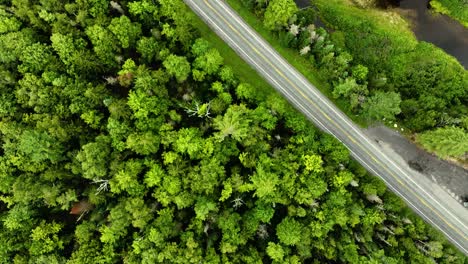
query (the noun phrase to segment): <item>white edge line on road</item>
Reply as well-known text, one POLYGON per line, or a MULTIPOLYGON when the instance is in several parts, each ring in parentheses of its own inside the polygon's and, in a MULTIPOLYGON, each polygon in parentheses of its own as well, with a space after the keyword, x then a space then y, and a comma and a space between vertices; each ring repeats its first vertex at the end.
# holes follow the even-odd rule
MULTIPOLYGON (((441 204, 431 195, 427 191, 414 181, 410 175, 402 170, 394 161, 388 158, 386 154, 381 151, 381 149, 377 148, 367 137, 362 134, 362 131, 358 131, 355 126, 348 121, 347 118, 343 117, 341 113, 335 110, 334 107, 330 106, 329 102, 317 94, 316 88, 312 85, 312 89, 310 90, 311 84, 306 81, 303 76, 298 74, 295 70, 291 69, 292 66, 285 62, 283 58, 279 56, 277 52, 272 50, 267 43, 255 33, 242 21, 241 21, 237 14, 233 14, 232 10, 226 7, 225 1, 219 1, 219 6, 229 13, 238 23, 244 29, 265 48, 264 51, 266 51, 274 57, 293 75, 301 81, 304 86, 305 86, 323 103, 336 115, 350 127, 354 130, 359 137, 364 140, 377 152, 387 161, 391 163, 394 167, 404 175, 406 179, 419 188, 423 192, 433 201, 439 205, 439 207, 449 214, 459 223, 466 229, 468 229, 468 226, 464 223, 460 221, 458 217, 448 210, 441 204)), ((341 143, 345 144, 344 142, 341 143)))
MULTIPOLYGON (((358 131, 355 126, 348 121, 347 118, 343 117, 341 113, 336 111, 334 107, 330 106, 329 102, 320 95, 319 96, 318 92, 315 87, 305 80, 303 76, 298 74, 295 70, 291 69, 292 66, 288 63, 275 51, 270 48, 268 44, 251 29, 242 21, 240 19, 237 14, 233 14, 233 13, 230 7, 229 9, 223 1, 219 1, 219 6, 229 13, 238 23, 244 29, 265 48, 264 51, 266 51, 274 57, 293 75, 302 82, 302 84, 308 88, 314 95, 317 98, 323 103, 336 115, 350 127, 355 131, 358 136, 366 141, 368 145, 372 146, 373 150, 379 153, 385 160, 389 162, 403 174, 412 184, 416 186, 441 208, 449 214, 459 223, 466 229, 468 228, 465 223, 461 222, 457 216, 453 215, 453 213, 449 211, 430 195, 427 191, 414 181, 410 175, 402 170, 399 166, 377 147, 365 136, 362 133, 362 131, 358 131), (312 86, 312 89, 309 88, 312 86)), ((344 142, 341 143, 345 144, 344 142)))
MULTIPOLYGON (((280 84, 266 72, 246 53, 239 47, 233 39, 229 37, 229 35, 224 32, 217 24, 212 21, 206 13, 197 6, 192 5, 197 9, 204 15, 205 19, 209 20, 218 30, 221 33, 235 45, 239 51, 243 53, 252 63, 256 65, 258 69, 262 71, 263 73, 283 91, 283 93, 290 94, 286 90, 282 88, 280 84)), ((399 194, 411 207, 417 211, 435 226, 439 226, 439 230, 445 234, 450 240, 461 248, 467 255, 468 251, 447 233, 442 229, 441 229, 439 225, 434 222, 421 211, 410 201, 388 182, 383 178, 381 177, 393 191, 399 194)), ((304 110, 309 113, 309 114, 318 124, 324 128, 327 132, 336 137, 333 133, 329 130, 304 107, 304 106, 291 96, 289 97, 294 101, 304 110)), ((359 159, 364 165, 376 175, 378 175, 375 170, 359 157, 354 152, 350 150, 351 153, 354 154, 355 158, 359 159)))

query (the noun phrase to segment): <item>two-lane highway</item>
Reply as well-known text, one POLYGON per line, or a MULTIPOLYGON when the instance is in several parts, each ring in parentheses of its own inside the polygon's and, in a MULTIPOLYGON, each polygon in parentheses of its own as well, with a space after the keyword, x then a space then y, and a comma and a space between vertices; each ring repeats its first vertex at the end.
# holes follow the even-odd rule
POLYGON ((185 0, 186 4, 197 14, 230 46, 276 89, 298 109, 320 128, 340 140, 350 151, 353 157, 372 173, 380 178, 416 212, 429 223, 438 229, 456 246, 464 253, 468 255, 468 211, 464 208, 439 187, 431 182, 425 177, 412 170, 400 160, 385 152, 374 142, 365 135, 359 128, 312 85, 295 69, 284 60, 279 54, 250 27, 222 0, 185 0))

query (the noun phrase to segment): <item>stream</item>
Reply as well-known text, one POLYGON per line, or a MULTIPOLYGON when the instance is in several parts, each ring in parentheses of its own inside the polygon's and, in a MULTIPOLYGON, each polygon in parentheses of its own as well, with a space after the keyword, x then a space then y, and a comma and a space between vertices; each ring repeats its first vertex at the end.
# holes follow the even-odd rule
MULTIPOLYGON (((468 68, 468 29, 466 28, 458 22, 445 15, 435 14, 428 8, 428 1, 416 0, 400 0, 387 1, 383 0, 379 2, 392 2, 393 6, 393 9, 399 13, 409 21, 412 25, 412 29, 418 40, 429 42, 439 47, 449 54, 453 56, 466 68, 468 68)), ((310 0, 295 0, 296 4, 301 8, 306 7, 310 5, 310 0)), ((392 5, 388 4, 391 8, 392 5)))

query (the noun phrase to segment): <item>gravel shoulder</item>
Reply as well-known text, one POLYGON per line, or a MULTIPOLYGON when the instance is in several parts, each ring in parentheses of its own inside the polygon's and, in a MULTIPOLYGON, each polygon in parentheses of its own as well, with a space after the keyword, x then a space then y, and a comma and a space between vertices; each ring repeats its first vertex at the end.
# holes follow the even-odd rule
POLYGON ((375 125, 364 130, 367 135, 371 138, 378 141, 379 145, 387 152, 393 152, 400 157, 414 170, 416 170, 446 191, 451 196, 459 202, 462 203, 464 198, 468 197, 468 170, 443 160, 419 148, 407 139, 397 131, 391 129, 383 125, 375 125))

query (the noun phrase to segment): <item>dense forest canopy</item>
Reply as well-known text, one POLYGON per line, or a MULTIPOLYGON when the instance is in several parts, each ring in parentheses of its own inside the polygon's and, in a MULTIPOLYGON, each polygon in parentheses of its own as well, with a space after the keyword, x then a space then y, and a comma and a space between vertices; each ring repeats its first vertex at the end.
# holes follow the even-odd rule
POLYGON ((263 21, 263 25, 275 35, 282 46, 296 50, 300 55, 308 60, 303 66, 315 69, 317 75, 322 78, 335 101, 343 102, 344 109, 361 118, 367 123, 396 120, 413 133, 420 133, 415 138, 427 149, 444 158, 454 158, 464 163, 468 163, 468 144, 460 139, 468 138, 468 73, 457 60, 431 44, 417 40, 401 17, 391 13, 355 7, 353 1, 335 0, 313 0, 311 7, 298 10, 293 0, 254 1, 250 0, 228 0, 232 2, 240 2, 254 13, 263 21), (314 23, 317 17, 321 18, 327 29, 315 27, 314 23), (445 135, 446 140, 427 140, 436 134, 445 135))
MULTIPOLYGON (((0 242, 0 263, 303 263, 334 263, 338 262, 365 263, 464 263, 465 257, 448 244, 444 238, 406 208, 402 201, 386 189, 385 185, 352 160, 344 146, 329 135, 322 134, 275 92, 257 90, 255 85, 239 81, 236 70, 226 65, 224 56, 193 26, 194 15, 181 0, 108 1, 104 0, 0 0, 0 242)), ((363 85, 367 71, 365 67, 357 65, 353 70, 356 79, 348 85, 363 85)), ((285 22, 279 21, 271 24, 280 26, 285 22)), ((339 94, 347 92, 345 86, 339 94)))
MULTIPOLYGON (((413 132, 421 133, 416 138, 425 148, 444 158, 452 157, 466 163, 468 162, 468 143, 465 139, 468 135, 468 73, 457 60, 433 45, 425 42, 418 42, 411 32, 405 30, 404 22, 398 22, 401 18, 396 17, 384 18, 391 15, 383 12, 375 13, 348 5, 341 0, 333 0, 329 1, 318 0, 313 1, 319 9, 320 15, 335 30, 331 36, 343 36, 342 47, 353 55, 355 61, 369 68, 368 88, 371 93, 387 92, 396 93, 401 97, 401 101, 394 104, 402 110, 394 113, 403 124, 413 132), (445 140, 441 137, 432 137, 437 134, 445 135, 445 140)), ((370 114, 363 103, 364 114, 370 114)), ((375 115, 373 119, 378 120, 384 116, 375 115)))

